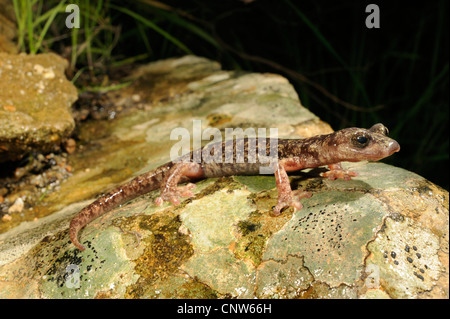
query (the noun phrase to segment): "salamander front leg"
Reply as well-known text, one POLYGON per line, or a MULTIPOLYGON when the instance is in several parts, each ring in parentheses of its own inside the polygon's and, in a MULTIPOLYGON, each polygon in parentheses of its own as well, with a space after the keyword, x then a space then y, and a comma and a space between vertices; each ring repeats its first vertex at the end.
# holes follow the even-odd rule
POLYGON ((348 170, 344 170, 341 165, 341 163, 336 163, 338 164, 334 164, 328 165, 328 166, 330 170, 326 172, 322 173, 322 176, 329 179, 330 180, 335 180, 339 178, 346 180, 351 180, 352 177, 355 177, 359 175, 355 172, 348 170))
POLYGON ((277 203, 273 210, 273 215, 278 216, 284 207, 293 207, 299 211, 303 206, 298 200, 306 197, 310 197, 313 195, 309 192, 307 192, 300 190, 292 191, 287 173, 283 163, 280 163, 275 173, 276 184, 278 192, 278 198, 277 203))
POLYGON ((203 176, 203 170, 200 164, 196 163, 186 163, 182 162, 174 165, 168 172, 164 178, 161 185, 161 192, 160 196, 155 201, 155 205, 160 206, 162 205, 164 201, 170 201, 174 205, 178 205, 180 202, 179 197, 192 197, 194 193, 190 190, 195 187, 195 184, 189 183, 185 186, 177 186, 180 181, 181 177, 188 177, 199 178, 203 176))

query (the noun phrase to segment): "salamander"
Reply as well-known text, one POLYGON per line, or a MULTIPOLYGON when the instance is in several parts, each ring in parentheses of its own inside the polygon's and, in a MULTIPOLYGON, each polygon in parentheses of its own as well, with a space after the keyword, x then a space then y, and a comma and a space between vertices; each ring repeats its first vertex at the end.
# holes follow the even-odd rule
POLYGON ((377 123, 369 129, 357 128, 347 128, 328 134, 301 139, 285 139, 255 138, 233 139, 231 148, 228 141, 208 145, 189 153, 181 160, 171 161, 153 170, 136 177, 130 181, 112 190, 81 210, 70 222, 69 235, 72 242, 78 249, 85 251, 85 247, 78 241, 78 232, 90 222, 116 207, 137 197, 156 189, 160 188, 160 196, 156 198, 155 204, 159 206, 166 201, 178 206, 181 197, 192 197, 194 193, 190 190, 196 186, 192 182, 207 178, 237 175, 255 175, 260 173, 260 167, 267 164, 267 158, 270 154, 270 147, 276 145, 275 155, 276 161, 270 162, 275 179, 278 193, 277 203, 273 210, 273 215, 278 216, 284 207, 292 207, 299 210, 303 207, 299 199, 313 195, 302 190, 292 190, 287 172, 297 171, 302 169, 328 166, 329 170, 323 173, 323 177, 333 180, 340 178, 348 180, 357 175, 355 172, 344 170, 340 163, 344 161, 355 162, 367 160, 376 161, 387 157, 400 150, 398 142, 388 137, 388 130, 383 124, 377 123), (214 161, 206 160, 201 154, 217 155, 214 161), (237 152, 238 147, 243 147, 243 152, 237 152), (201 161, 192 161, 199 157, 201 161), (188 182, 183 186, 177 185, 188 182), (261 160, 266 155, 265 161, 261 160))

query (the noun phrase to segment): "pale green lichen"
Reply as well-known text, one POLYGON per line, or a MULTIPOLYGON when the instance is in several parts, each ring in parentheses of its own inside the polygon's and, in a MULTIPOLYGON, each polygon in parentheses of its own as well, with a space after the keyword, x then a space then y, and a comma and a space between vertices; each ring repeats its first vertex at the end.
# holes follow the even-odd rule
POLYGON ((208 196, 192 202, 185 207, 181 213, 180 217, 184 225, 189 231, 192 237, 192 243, 196 252, 208 252, 215 249, 228 246, 231 242, 236 240, 236 236, 233 234, 239 221, 245 219, 255 209, 247 199, 249 192, 244 190, 238 190, 230 191, 224 189, 216 192, 208 196))
POLYGON ((366 244, 374 235, 383 217, 387 213, 385 207, 371 195, 355 192, 322 191, 324 192, 314 194, 312 198, 303 201, 304 208, 296 212, 290 222, 280 231, 273 236, 268 243, 262 260, 273 259, 283 261, 290 255, 304 256, 305 265, 311 272, 315 279, 325 282, 334 287, 344 283, 351 284, 360 277, 366 253, 364 248, 366 244))
POLYGON ((255 282, 255 269, 249 264, 241 260, 236 259, 234 255, 226 248, 222 248, 208 253, 202 253, 196 254, 185 263, 182 267, 189 275, 196 278, 207 285, 212 289, 223 295, 228 295, 235 298, 252 298, 255 282))
POLYGON ((40 287, 41 297, 48 298, 94 298, 98 293, 107 291, 113 296, 119 297, 124 295, 127 285, 133 283, 137 278, 133 272, 134 265, 126 256, 120 246, 117 245, 119 236, 115 230, 108 228, 102 232, 102 243, 95 248, 88 244, 88 248, 83 253, 74 248, 66 252, 59 258, 52 262, 52 266, 42 277, 42 281, 40 287))
POLYGON ((306 290, 314 279, 307 268, 304 267, 303 263, 303 259, 295 256, 288 256, 285 262, 278 262, 273 260, 269 260, 262 263, 258 270, 257 280, 256 282, 257 288, 254 294, 259 298, 277 298, 286 299, 297 298, 301 295, 302 291, 306 290))
POLYGON ((439 238, 434 234, 409 218, 405 217, 401 218, 386 218, 383 229, 377 235, 374 241, 369 244, 368 248, 371 254, 366 263, 375 265, 374 270, 379 282, 378 287, 382 287, 392 298, 410 298, 432 289, 444 269, 438 257, 439 245, 439 238))

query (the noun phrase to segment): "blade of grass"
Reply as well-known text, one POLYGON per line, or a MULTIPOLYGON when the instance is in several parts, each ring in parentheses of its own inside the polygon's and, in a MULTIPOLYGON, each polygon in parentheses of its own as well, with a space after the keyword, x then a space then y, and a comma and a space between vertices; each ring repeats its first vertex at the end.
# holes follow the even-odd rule
POLYGON ((117 84, 106 86, 100 86, 86 87, 81 90, 80 93, 87 92, 85 91, 93 92, 97 92, 104 93, 110 91, 118 90, 122 88, 126 87, 132 84, 134 82, 132 81, 125 81, 125 82, 117 84))
POLYGON ((103 2, 102 0, 98 0, 97 2, 97 6, 96 7, 93 15, 92 20, 95 22, 99 20, 100 11, 102 10, 103 6, 103 2))
POLYGON ((345 61, 335 50, 331 44, 322 34, 319 30, 307 17, 307 16, 288 0, 284 0, 294 11, 301 19, 311 30, 319 40, 326 48, 343 66, 347 68, 349 67, 345 61))
POLYGON ((302 12, 294 5, 289 0, 285 0, 285 1, 311 30, 318 39, 332 55, 347 69, 349 73, 352 78, 356 88, 360 90, 367 105, 369 105, 369 99, 366 91, 364 86, 359 77, 352 70, 346 62, 336 51, 331 44, 314 24, 308 19, 306 15, 302 12))
POLYGON ((36 52, 34 44, 33 29, 33 22, 32 20, 33 16, 32 7, 34 3, 31 1, 25 1, 26 10, 25 11, 26 17, 26 21, 27 33, 29 50, 31 54, 35 54, 36 52))
POLYGON ((441 1, 439 4, 439 16, 437 20, 437 26, 435 29, 434 45, 433 56, 431 59, 430 76, 431 79, 433 74, 435 74, 436 67, 439 53, 443 51, 440 50, 442 44, 440 40, 442 39, 442 30, 448 30, 445 26, 445 22, 444 22, 447 16, 448 9, 448 7, 446 11, 445 6, 445 2, 441 1))
POLYGON ((25 19, 26 15, 24 14, 23 5, 23 1, 13 0, 13 5, 17 22, 18 28, 18 46, 20 50, 22 50, 24 46, 25 28, 25 19))
POLYGON ((74 69, 76 65, 78 54, 77 56, 78 44, 78 28, 72 28, 71 31, 71 68, 74 69))
POLYGON ((192 51, 185 45, 179 40, 164 30, 159 27, 151 21, 136 13, 128 9, 111 4, 110 7, 116 10, 126 14, 132 17, 146 26, 150 28, 160 34, 179 48, 188 54, 192 54, 192 51))
POLYGON ((133 64, 137 62, 138 61, 147 59, 149 56, 149 54, 148 53, 144 53, 136 56, 130 57, 120 61, 116 61, 111 63, 112 68, 113 67, 117 67, 129 64, 133 64))
POLYGON ((175 24, 187 30, 201 38, 207 42, 211 44, 216 48, 220 48, 218 43, 210 34, 206 32, 201 28, 176 14, 176 13, 169 12, 153 7, 152 11, 155 11, 158 15, 163 17, 175 24))
POLYGON ((88 67, 84 67, 80 69, 75 73, 75 74, 70 81, 71 81, 72 84, 76 83, 76 82, 79 77, 87 68, 88 67))
MULTIPOLYGON (((39 12, 35 19, 33 23, 33 28, 35 28, 45 21, 53 14, 53 10, 55 7, 41 14, 39 12)), ((65 12, 65 10, 61 9, 61 13, 65 12)), ((66 0, 62 1, 65 2, 65 1, 66 0)), ((40 3, 42 3, 41 0, 40 3)))
POLYGON ((147 36, 145 32, 144 28, 142 24, 138 24, 137 27, 138 27, 138 31, 141 37, 142 41, 143 42, 145 47, 147 51, 147 52, 152 53, 153 51, 147 36))
MULTIPOLYGON (((86 55, 88 63, 88 66, 91 73, 91 76, 93 76, 93 65, 91 47, 92 31, 90 27, 89 10, 89 9, 88 9, 86 15, 85 22, 85 26, 84 24, 85 29, 86 41, 85 40, 86 48, 86 55)), ((85 8, 90 8, 90 2, 89 0, 85 0, 84 2, 85 8)))
POLYGON ((448 62, 443 68, 440 73, 436 76, 434 78, 430 83, 418 100, 401 119, 391 134, 396 137, 399 133, 407 123, 410 123, 412 117, 418 113, 419 111, 423 109, 423 105, 429 101, 433 96, 436 85, 444 76, 448 75, 449 67, 448 62))
POLYGON ((39 35, 39 37, 35 47, 36 48, 36 52, 40 49, 42 42, 51 24, 54 20, 56 16, 57 13, 61 12, 62 7, 65 3, 65 0, 60 2, 57 6, 48 11, 48 12, 52 12, 51 13, 39 35))

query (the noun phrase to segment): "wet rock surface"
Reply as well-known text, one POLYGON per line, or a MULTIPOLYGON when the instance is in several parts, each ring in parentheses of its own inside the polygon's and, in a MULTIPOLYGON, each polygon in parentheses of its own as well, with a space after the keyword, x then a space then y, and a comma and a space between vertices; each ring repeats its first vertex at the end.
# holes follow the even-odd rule
POLYGON ((242 176, 208 179, 196 183, 195 196, 182 201, 180 205, 157 207, 153 203, 160 191, 155 191, 139 197, 93 221, 80 234, 81 242, 88 247, 82 253, 70 243, 67 229, 70 219, 97 196, 120 184, 169 160, 170 149, 178 140, 169 140, 172 129, 182 126, 192 134, 193 120, 201 120, 202 128, 215 127, 222 131, 228 127, 278 127, 279 137, 306 137, 330 132, 331 128, 302 106, 295 91, 285 78, 275 75, 225 71, 215 62, 193 56, 155 62, 138 70, 130 77, 134 83, 108 96, 124 109, 111 120, 86 122, 79 125, 79 150, 69 156, 73 174, 35 208, 38 218, 21 224, 0 235, 0 297, 58 298, 448 298, 448 192, 413 173, 381 163, 343 163, 347 167, 360 174, 351 181, 328 181, 319 176, 322 169, 307 170, 291 177, 291 187, 305 189, 313 193, 313 197, 301 200, 304 206, 299 212, 289 208, 276 218, 271 214, 277 195, 273 176, 242 176))
POLYGON ((28 156, 18 163, 9 163, 10 165, 1 164, 2 173, 0 176, 0 218, 6 223, 0 223, 0 233, 17 225, 24 220, 34 219, 36 217, 34 208, 41 203, 46 196, 56 190, 63 181, 70 176, 72 169, 67 160, 67 153, 61 153, 57 154, 51 153, 44 155, 39 153, 35 153, 28 156))

